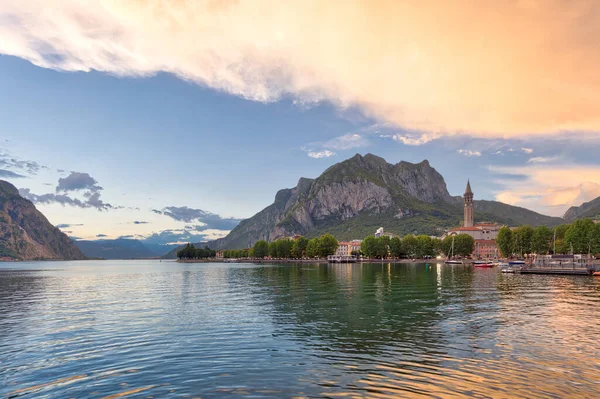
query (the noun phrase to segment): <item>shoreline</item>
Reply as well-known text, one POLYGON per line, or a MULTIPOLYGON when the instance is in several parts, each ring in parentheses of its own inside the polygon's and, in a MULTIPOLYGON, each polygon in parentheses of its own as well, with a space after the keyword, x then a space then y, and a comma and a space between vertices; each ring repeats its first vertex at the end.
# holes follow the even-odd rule
POLYGON ((365 263, 400 264, 404 263, 408 264, 413 263, 443 263, 445 260, 429 259, 364 259, 353 262, 344 262, 340 263, 336 262, 329 262, 326 258, 310 259, 259 259, 248 258, 244 259, 194 259, 176 260, 176 263, 246 263, 269 264, 287 263, 291 264, 356 264, 365 263))

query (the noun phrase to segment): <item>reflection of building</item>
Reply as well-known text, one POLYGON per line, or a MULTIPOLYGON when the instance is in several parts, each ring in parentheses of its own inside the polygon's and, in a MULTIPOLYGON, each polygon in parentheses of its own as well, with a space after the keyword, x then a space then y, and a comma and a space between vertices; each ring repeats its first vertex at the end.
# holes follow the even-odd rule
POLYGON ((468 181, 464 196, 464 218, 463 227, 459 227, 448 231, 447 235, 451 236, 459 234, 467 234, 474 238, 475 242, 474 257, 485 258, 493 258, 498 256, 498 251, 495 240, 497 238, 498 232, 502 226, 495 223, 474 223, 474 206, 473 199, 474 195, 471 189, 470 181, 468 181))
POLYGON ((353 252, 359 252, 360 250, 361 240, 353 240, 349 242, 340 242, 335 255, 338 256, 348 256, 352 255, 353 252))

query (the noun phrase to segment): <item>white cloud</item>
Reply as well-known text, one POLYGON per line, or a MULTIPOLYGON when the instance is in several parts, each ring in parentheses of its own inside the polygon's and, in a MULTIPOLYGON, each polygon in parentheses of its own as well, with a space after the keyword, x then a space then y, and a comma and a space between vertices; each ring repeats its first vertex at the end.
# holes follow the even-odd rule
POLYGON ((313 151, 309 151, 308 154, 309 157, 317 159, 326 158, 336 155, 337 154, 329 150, 322 150, 324 151, 319 151, 317 152, 313 151))
POLYGON ((440 137, 440 134, 430 134, 425 133, 416 136, 414 135, 406 135, 396 134, 392 135, 392 139, 400 142, 405 145, 414 146, 418 146, 423 145, 432 141, 440 137))
POLYGON ((561 158, 557 156, 549 157, 544 157, 540 156, 538 157, 534 157, 530 158, 527 162, 529 163, 533 163, 537 164, 542 163, 549 163, 559 159, 561 158))
MULTIPOLYGON (((597 138, 600 134, 600 82, 597 78, 600 61, 596 38, 600 36, 600 5, 596 0, 567 1, 559 0, 451 1, 394 1, 375 4, 367 0, 347 0, 341 4, 316 0, 274 2, 270 0, 236 1, 102 0, 10 0, 0 2, 0 53, 24 58, 41 67, 67 71, 99 71, 121 76, 140 77, 166 72, 214 89, 253 100, 267 102, 290 96, 299 105, 327 99, 341 108, 358 107, 369 117, 411 130, 499 138, 511 138, 564 131, 588 131, 597 138)), ((424 140, 398 135, 397 140, 409 145, 423 145, 424 140)))
POLYGON ((522 147, 521 150, 522 151, 527 154, 529 154, 533 153, 534 150, 530 148, 522 147))
POLYGON ((482 155, 480 151, 469 150, 465 149, 459 149, 457 152, 462 155, 469 157, 473 157, 476 156, 478 157, 482 155))
POLYGON ((323 147, 332 149, 337 150, 345 150, 362 147, 368 145, 368 140, 364 137, 359 134, 348 134, 336 137, 324 143, 323 147))

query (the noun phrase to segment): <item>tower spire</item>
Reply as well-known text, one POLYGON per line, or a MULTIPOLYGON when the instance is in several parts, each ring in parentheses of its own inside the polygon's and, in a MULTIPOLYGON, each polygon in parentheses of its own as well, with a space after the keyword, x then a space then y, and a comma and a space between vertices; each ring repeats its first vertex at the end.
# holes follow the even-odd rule
POLYGON ((466 187, 465 194, 473 194, 471 188, 470 183, 470 179, 468 179, 467 185, 466 187))
POLYGON ((473 200, 474 196, 470 185, 470 181, 468 178, 466 189, 464 195, 464 220, 463 227, 473 227, 474 223, 473 200))

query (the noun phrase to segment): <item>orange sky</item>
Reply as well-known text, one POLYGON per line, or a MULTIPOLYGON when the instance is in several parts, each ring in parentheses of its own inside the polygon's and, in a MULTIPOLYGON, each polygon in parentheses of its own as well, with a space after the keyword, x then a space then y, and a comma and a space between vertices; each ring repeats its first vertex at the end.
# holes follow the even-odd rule
POLYGON ((600 131, 600 2, 592 0, 418 1, 355 1, 331 2, 308 0, 291 2, 253 1, 220 1, 100 0, 91 2, 71 0, 20 0, 0 3, 0 14, 28 29, 16 29, 12 23, 0 24, 0 52, 20 56, 42 66, 70 70, 98 70, 123 75, 148 75, 164 70, 216 89, 260 101, 272 101, 289 94, 301 101, 329 100, 342 106, 357 105, 366 113, 401 127, 440 134, 466 134, 482 137, 516 137, 572 130, 600 131), (48 56, 48 52, 61 54, 62 58, 48 56))

